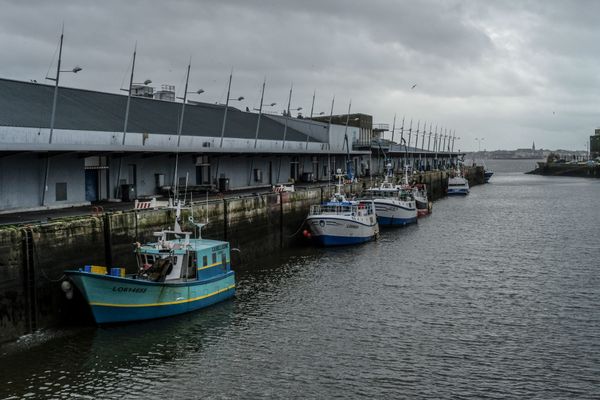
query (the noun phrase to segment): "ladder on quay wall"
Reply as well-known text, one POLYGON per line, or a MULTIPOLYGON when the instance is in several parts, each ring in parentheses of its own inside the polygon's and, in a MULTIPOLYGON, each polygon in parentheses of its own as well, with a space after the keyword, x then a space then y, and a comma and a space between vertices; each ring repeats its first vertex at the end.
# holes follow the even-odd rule
POLYGON ((23 252, 25 256, 24 258, 24 290, 26 307, 27 325, 27 329, 30 334, 37 330, 37 316, 38 312, 37 295, 37 288, 34 253, 33 232, 32 228, 26 228, 22 230, 23 252))

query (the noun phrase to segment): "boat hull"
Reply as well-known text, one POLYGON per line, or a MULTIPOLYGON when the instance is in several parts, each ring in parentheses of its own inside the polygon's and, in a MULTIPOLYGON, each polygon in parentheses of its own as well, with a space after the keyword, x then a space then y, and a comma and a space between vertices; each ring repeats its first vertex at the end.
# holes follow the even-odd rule
POLYGON ((494 173, 490 171, 485 171, 484 174, 484 182, 487 183, 488 183, 490 179, 493 175, 494 173))
POLYGON ((366 242, 375 238, 379 232, 377 221, 374 215, 365 217, 335 216, 317 215, 307 217, 306 221, 311 231, 312 237, 314 241, 323 246, 336 246, 357 244, 366 242))
POLYGON ((403 226, 417 222, 417 209, 414 207, 407 207, 394 200, 374 199, 377 220, 380 226, 403 226))
POLYGON ((418 210, 422 210, 423 209, 428 210, 428 202, 427 200, 419 199, 415 198, 416 204, 416 206, 418 210))
POLYGON ((459 177, 450 178, 448 182, 447 195, 465 195, 469 194, 469 184, 467 180, 463 177, 459 176, 459 177))
POLYGON ((447 192, 447 195, 453 195, 464 196, 469 194, 469 189, 467 188, 454 188, 450 189, 450 187, 447 192))
POLYGON ((90 307, 96 323, 103 324, 162 318, 189 312, 204 308, 235 296, 235 273, 231 271, 219 276, 207 280, 170 283, 166 282, 160 283, 150 281, 96 274, 80 271, 66 271, 65 273, 74 283, 85 297, 90 307))

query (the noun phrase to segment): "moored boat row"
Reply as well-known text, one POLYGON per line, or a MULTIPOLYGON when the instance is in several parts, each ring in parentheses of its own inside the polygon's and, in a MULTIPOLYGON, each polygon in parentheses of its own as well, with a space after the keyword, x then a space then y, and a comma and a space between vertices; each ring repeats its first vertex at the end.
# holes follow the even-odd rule
POLYGON ((376 238, 379 232, 379 226, 403 226, 416 223, 418 217, 429 214, 431 210, 431 204, 428 200, 426 185, 422 184, 411 186, 408 182, 408 171, 404 172, 404 181, 401 185, 393 183, 391 164, 388 163, 383 181, 379 186, 368 188, 358 200, 348 200, 342 192, 342 176, 341 169, 337 171, 338 182, 335 193, 332 199, 320 205, 312 207, 306 221, 309 230, 304 230, 304 235, 321 245, 327 246, 353 244, 360 243, 376 238))
MULTIPOLYGON (((156 240, 145 244, 136 243, 135 250, 137 269, 134 274, 125 274, 124 268, 109 268, 92 266, 64 271, 67 278, 61 285, 69 298, 73 296, 73 286, 77 287, 89 305, 93 316, 97 324, 115 323, 167 317, 200 309, 235 296, 235 274, 231 267, 231 251, 229 242, 204 239, 200 236, 203 225, 194 223, 192 214, 190 222, 196 226, 197 235, 182 230, 180 225, 182 204, 176 200, 174 228, 154 233, 156 240)), ((342 173, 338 169, 336 189, 332 197, 321 204, 312 206, 306 220, 308 229, 304 234, 323 246, 353 245, 378 238, 380 226, 403 226, 416 223, 418 217, 429 213, 431 209, 426 185, 409 185, 407 170, 401 184, 394 183, 390 164, 383 182, 378 186, 370 187, 358 198, 348 199, 343 192, 342 173)))

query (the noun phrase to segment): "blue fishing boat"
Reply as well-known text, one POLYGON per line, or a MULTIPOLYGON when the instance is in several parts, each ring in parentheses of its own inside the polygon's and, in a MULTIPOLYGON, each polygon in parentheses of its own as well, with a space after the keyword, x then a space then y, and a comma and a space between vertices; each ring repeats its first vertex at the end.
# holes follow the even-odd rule
POLYGON ((91 266, 76 270, 64 271, 69 280, 63 283, 63 290, 68 291, 70 282, 76 286, 88 302, 95 320, 99 324, 133 321, 167 317, 200 309, 235 296, 235 275, 230 266, 230 247, 228 242, 204 239, 199 236, 204 224, 198 224, 199 238, 192 238, 192 232, 182 232, 178 222, 180 217, 180 207, 177 207, 175 229, 155 233, 156 241, 142 245, 137 242, 135 250, 138 272, 130 275, 125 275, 123 268, 110 268, 91 266))
POLYGON ((393 179, 392 166, 390 162, 386 166, 387 170, 383 181, 379 187, 373 187, 366 190, 365 197, 372 200, 375 206, 377 221, 380 226, 403 226, 417 222, 418 211, 412 189, 409 184, 406 177, 404 185, 395 185, 390 181, 393 179))

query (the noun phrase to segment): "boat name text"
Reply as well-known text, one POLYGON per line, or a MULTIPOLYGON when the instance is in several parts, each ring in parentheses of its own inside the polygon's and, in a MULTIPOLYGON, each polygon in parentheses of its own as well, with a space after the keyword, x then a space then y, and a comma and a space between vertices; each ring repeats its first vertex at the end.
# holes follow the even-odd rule
POLYGON ((145 293, 147 289, 148 288, 139 288, 121 287, 113 287, 113 292, 126 292, 141 293, 145 293))

